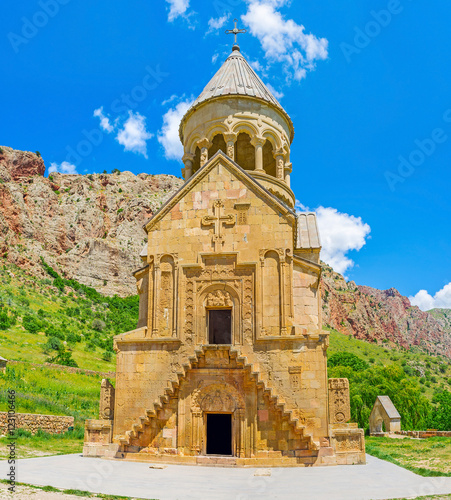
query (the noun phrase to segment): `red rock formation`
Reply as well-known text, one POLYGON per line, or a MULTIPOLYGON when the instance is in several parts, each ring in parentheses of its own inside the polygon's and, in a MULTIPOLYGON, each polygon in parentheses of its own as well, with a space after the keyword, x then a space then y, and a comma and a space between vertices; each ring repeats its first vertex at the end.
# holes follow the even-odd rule
POLYGON ((107 294, 129 295, 136 292, 135 280, 131 273, 142 265, 139 255, 144 245, 146 234, 141 227, 184 181, 168 175, 156 176, 141 174, 136 176, 129 172, 118 174, 72 175, 52 174, 50 179, 42 177, 45 167, 41 159, 30 153, 24 153, 3 147, 3 153, 0 157, 0 257, 4 257, 35 275, 46 276, 40 263, 41 256, 62 274, 107 294))
POLYGON ((45 165, 43 159, 36 154, 31 152, 14 150, 8 147, 0 147, 0 179, 7 181, 12 180, 17 181, 35 176, 43 176, 45 171, 45 165))
POLYGON ((358 286, 352 281, 347 283, 343 277, 333 271, 329 266, 324 265, 322 281, 323 309, 323 322, 341 332, 366 341, 395 344, 406 348, 416 346, 431 353, 442 354, 451 357, 451 331, 433 317, 430 313, 421 311, 418 307, 411 305, 409 299, 403 296, 394 288, 383 291, 366 286, 358 286))

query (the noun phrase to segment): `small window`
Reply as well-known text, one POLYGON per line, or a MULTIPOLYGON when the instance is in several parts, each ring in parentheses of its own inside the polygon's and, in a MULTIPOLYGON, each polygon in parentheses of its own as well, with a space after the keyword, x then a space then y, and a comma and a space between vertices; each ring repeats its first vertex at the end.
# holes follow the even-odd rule
POLYGON ((209 344, 232 344, 232 311, 229 309, 220 309, 218 310, 208 310, 208 317, 209 344))

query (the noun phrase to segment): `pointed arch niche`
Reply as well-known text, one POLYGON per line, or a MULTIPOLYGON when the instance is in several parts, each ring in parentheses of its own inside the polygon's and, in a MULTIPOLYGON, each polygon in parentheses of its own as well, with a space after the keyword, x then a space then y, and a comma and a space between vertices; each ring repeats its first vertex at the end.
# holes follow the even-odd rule
POLYGON ((227 146, 226 142, 222 133, 217 133, 213 138, 211 142, 212 142, 212 146, 209 148, 208 157, 211 158, 220 150, 224 152, 224 154, 227 154, 227 146))
POLYGON ((281 314, 281 274, 279 253, 273 250, 262 251, 260 258, 261 260, 261 286, 262 308, 262 313, 261 336, 280 336, 281 314))
POLYGON ((177 333, 176 322, 176 300, 177 294, 176 285, 177 281, 176 276, 176 265, 173 255, 162 255, 155 266, 155 286, 154 290, 155 296, 154 302, 156 305, 154 329, 153 336, 168 338, 176 337, 177 333))
POLYGON ((235 160, 238 165, 245 170, 255 170, 255 148, 251 142, 251 138, 246 132, 242 132, 238 134, 236 143, 235 144, 235 160))

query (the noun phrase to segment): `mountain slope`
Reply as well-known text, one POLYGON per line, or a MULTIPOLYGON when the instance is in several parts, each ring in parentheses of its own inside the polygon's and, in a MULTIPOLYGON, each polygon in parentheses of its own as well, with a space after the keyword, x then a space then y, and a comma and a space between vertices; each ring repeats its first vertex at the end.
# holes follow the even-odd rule
POLYGON ((417 347, 432 354, 442 354, 451 358, 451 331, 448 323, 438 321, 431 313, 422 311, 416 306, 412 306, 408 298, 403 296, 394 288, 383 291, 366 286, 358 286, 353 282, 346 282, 343 276, 335 272, 328 266, 324 264, 322 277, 323 311, 323 320, 325 324, 329 325, 342 333, 350 334, 359 339, 381 343, 393 343, 405 348, 413 348, 417 347))
MULTIPOLYGON (((62 275, 94 288, 103 294, 124 296, 136 293, 135 281, 131 273, 142 265, 139 255, 146 240, 142 226, 183 183, 181 179, 166 175, 153 176, 145 174, 134 175, 130 172, 88 175, 68 175, 54 174, 44 179, 45 164, 37 154, 2 147, 0 151, 0 256, 37 277, 47 277, 40 260, 41 256, 62 275)), ((383 291, 349 282, 325 264, 322 279, 323 307, 323 322, 341 332, 370 342, 389 343, 407 348, 415 348, 451 357, 451 310, 423 312, 393 288, 383 291)))
POLYGON ((40 260, 41 256, 62 274, 83 284, 94 287, 100 292, 109 295, 117 294, 123 296, 136 293, 135 281, 130 272, 141 266, 139 255, 145 242, 145 234, 142 227, 168 197, 183 184, 183 180, 167 175, 154 176, 145 174, 136 176, 129 172, 112 174, 78 175, 53 174, 47 178, 42 177, 46 167, 41 158, 32 153, 15 151, 3 146, 0 150, 0 255, 36 276, 44 276, 40 260))

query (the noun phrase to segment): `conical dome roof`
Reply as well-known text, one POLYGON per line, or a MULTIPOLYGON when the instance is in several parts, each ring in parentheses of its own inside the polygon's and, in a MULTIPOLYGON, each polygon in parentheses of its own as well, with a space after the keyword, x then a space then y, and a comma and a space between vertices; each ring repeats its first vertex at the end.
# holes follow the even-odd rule
POLYGON ((241 53, 238 47, 235 45, 233 52, 226 60, 189 109, 182 120, 182 124, 187 117, 197 106, 205 102, 219 97, 234 96, 246 96, 266 102, 274 106, 280 110, 287 119, 291 129, 293 130, 293 125, 291 119, 288 114, 255 72, 241 53))

